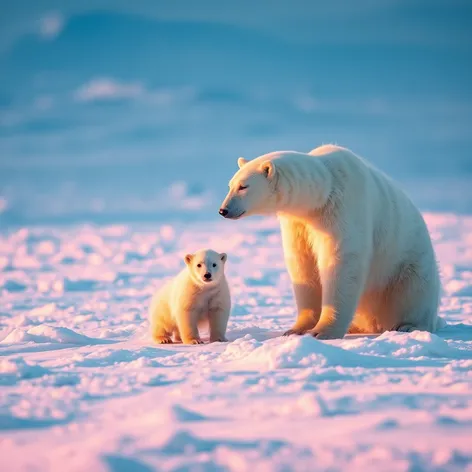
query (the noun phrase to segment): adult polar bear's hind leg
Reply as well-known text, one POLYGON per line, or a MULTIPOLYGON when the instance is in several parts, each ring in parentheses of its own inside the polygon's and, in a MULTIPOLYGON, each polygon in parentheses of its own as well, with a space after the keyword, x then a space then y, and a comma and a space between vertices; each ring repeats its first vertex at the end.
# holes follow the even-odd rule
POLYGON ((437 298, 439 281, 429 280, 430 276, 426 271, 428 267, 422 267, 420 263, 416 268, 408 267, 402 267, 399 271, 399 275, 393 278, 389 284, 381 291, 368 291, 364 293, 359 303, 358 308, 349 332, 356 333, 376 333, 386 331, 395 331, 410 332, 416 330, 424 330, 432 332, 439 328, 436 324, 438 299, 437 298))
POLYGON ((420 213, 399 187, 386 176, 350 151, 340 147, 328 145, 316 149, 309 154, 287 151, 266 154, 251 161, 241 161, 241 167, 230 181, 230 190, 219 213, 232 220, 258 214, 277 214, 281 224, 284 253, 288 271, 292 281, 298 313, 295 323, 289 333, 301 334, 307 331, 320 338, 341 338, 348 332, 379 333, 388 330, 406 330, 419 329, 433 331, 437 329, 437 310, 439 299, 439 277, 434 252, 426 226, 420 213))

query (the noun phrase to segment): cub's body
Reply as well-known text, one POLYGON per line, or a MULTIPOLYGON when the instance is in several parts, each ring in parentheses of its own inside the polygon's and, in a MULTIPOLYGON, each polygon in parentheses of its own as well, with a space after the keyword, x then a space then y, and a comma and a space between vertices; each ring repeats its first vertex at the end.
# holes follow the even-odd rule
POLYGON ((229 287, 224 272, 224 265, 226 261, 226 254, 219 254, 211 250, 203 250, 191 255, 186 255, 185 260, 187 266, 173 279, 165 284, 153 297, 149 312, 152 336, 157 343, 169 343, 173 341, 181 341, 186 344, 197 344, 201 343, 198 326, 209 325, 210 331, 210 342, 226 341, 225 335, 231 307, 231 301, 229 287))

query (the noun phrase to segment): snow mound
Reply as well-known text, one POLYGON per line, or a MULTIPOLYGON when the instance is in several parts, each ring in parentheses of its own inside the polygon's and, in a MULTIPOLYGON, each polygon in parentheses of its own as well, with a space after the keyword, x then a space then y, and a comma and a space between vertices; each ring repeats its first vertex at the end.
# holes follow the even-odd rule
POLYGON ((86 345, 95 344, 100 341, 78 333, 68 328, 51 326, 42 324, 42 325, 35 326, 27 330, 19 328, 15 329, 6 336, 0 343, 1 344, 32 343, 53 343, 79 345, 86 345))
POLYGON ((172 415, 172 419, 173 419, 179 422, 188 422, 203 421, 207 419, 206 417, 198 413, 191 410, 185 408, 179 405, 173 405, 171 409, 172 415))
POLYGON ((23 430, 42 429, 57 425, 64 424, 67 422, 67 418, 63 419, 63 418, 54 419, 56 418, 39 419, 31 417, 27 418, 18 417, 12 414, 0 414, 0 431, 19 430, 23 430))
POLYGON ((181 430, 173 434, 162 448, 160 452, 169 455, 184 455, 190 452, 195 453, 210 453, 223 446, 230 449, 241 450, 256 450, 261 451, 264 455, 269 457, 287 445, 284 441, 274 440, 255 441, 233 440, 228 441, 217 439, 203 439, 188 431, 181 430))
POLYGON ((442 357, 452 359, 464 358, 465 354, 464 351, 450 347, 445 340, 432 333, 421 331, 415 331, 410 333, 392 332, 385 332, 376 338, 369 338, 365 337, 354 339, 345 339, 342 343, 343 348, 352 352, 357 352, 363 354, 386 356, 406 359, 410 358, 431 357, 437 358, 442 357))
POLYGON ((44 305, 41 305, 30 310, 29 315, 30 316, 37 316, 39 317, 48 315, 52 315, 57 309, 56 303, 52 302, 44 305))
POLYGON ((226 361, 234 361, 242 364, 268 370, 291 368, 299 368, 312 366, 327 367, 339 366, 346 367, 364 367, 371 368, 396 366, 400 365, 398 359, 388 359, 375 354, 370 356, 358 354, 328 343, 317 340, 310 336, 295 336, 286 338, 281 337, 261 342, 256 341, 249 334, 229 344, 220 359, 226 361))
POLYGON ((25 291, 27 287, 26 285, 22 283, 12 279, 7 279, 9 280, 4 281, 2 285, 0 285, 0 289, 2 288, 8 292, 12 292, 12 293, 25 291))
POLYGON ((4 359, 0 361, 0 385, 15 385, 19 380, 38 378, 51 373, 51 371, 37 364, 26 362, 23 358, 19 357, 18 358, 4 359))
POLYGON ((90 279, 72 280, 74 279, 65 278, 63 282, 63 290, 66 292, 84 292, 93 291, 97 289, 98 285, 98 281, 90 279))
POLYGON ((131 351, 127 349, 117 349, 117 350, 102 348, 90 353, 86 356, 77 356, 77 360, 76 365, 83 367, 102 367, 111 366, 119 364, 128 363, 137 359, 141 358, 142 354, 138 351, 131 351))
POLYGON ((209 418, 189 409, 185 408, 178 404, 172 404, 169 406, 164 407, 156 410, 152 413, 155 424, 164 425, 180 423, 190 423, 197 422, 206 421, 211 418, 209 418))

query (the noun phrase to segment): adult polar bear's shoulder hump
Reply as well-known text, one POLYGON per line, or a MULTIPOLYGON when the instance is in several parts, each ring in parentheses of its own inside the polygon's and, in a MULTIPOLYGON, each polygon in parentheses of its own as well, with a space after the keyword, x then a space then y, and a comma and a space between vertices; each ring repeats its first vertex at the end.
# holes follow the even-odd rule
POLYGON ((438 269, 429 233, 420 212, 399 186, 383 173, 346 148, 328 144, 306 153, 283 151, 266 154, 249 161, 239 160, 240 168, 231 179, 229 192, 219 212, 227 218, 236 219, 256 214, 277 214, 280 220, 285 260, 292 283, 298 311, 296 322, 288 333, 302 334, 308 331, 321 338, 341 337, 347 332, 378 333, 387 330, 410 331, 416 329, 432 331, 436 330, 440 287, 438 269))

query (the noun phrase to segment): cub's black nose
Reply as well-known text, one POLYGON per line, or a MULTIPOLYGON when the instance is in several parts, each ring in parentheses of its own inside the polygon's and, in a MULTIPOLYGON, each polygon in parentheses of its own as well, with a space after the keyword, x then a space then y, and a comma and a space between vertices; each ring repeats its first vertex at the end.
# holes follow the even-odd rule
POLYGON ((205 279, 208 280, 211 278, 211 274, 209 273, 205 273, 204 276, 205 279))
POLYGON ((228 214, 228 210, 224 208, 222 208, 219 210, 219 214, 224 217, 228 214))

